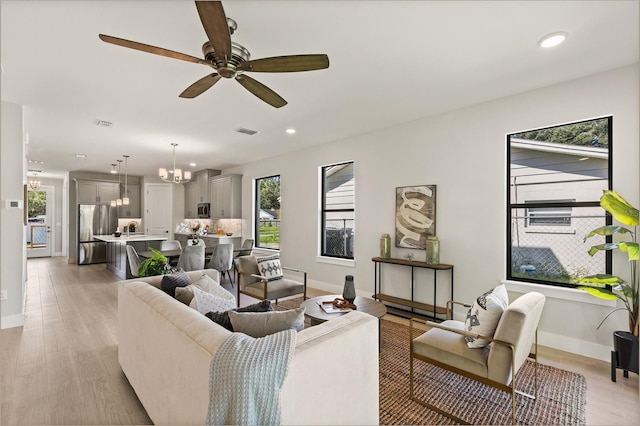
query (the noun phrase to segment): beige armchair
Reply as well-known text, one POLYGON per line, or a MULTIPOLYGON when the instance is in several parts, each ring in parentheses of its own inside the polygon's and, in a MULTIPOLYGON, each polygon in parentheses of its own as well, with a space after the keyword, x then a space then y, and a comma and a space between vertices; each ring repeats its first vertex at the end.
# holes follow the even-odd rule
POLYGON ((270 281, 259 272, 257 260, 255 256, 242 256, 238 258, 238 269, 237 302, 240 307, 240 294, 242 293, 261 300, 275 300, 276 304, 278 299, 302 293, 305 301, 306 297, 307 273, 298 269, 281 266, 282 270, 293 272, 301 276, 302 282, 287 278, 282 278, 270 281))
MULTIPOLYGON (((545 302, 545 296, 536 292, 530 292, 513 301, 502 314, 493 337, 485 336, 465 331, 464 321, 447 320, 439 324, 435 322, 412 319, 410 326, 410 395, 411 399, 462 424, 469 424, 465 421, 416 397, 414 387, 428 381, 423 378, 417 378, 414 374, 414 360, 423 361, 491 386, 511 394, 512 406, 512 423, 516 424, 516 414, 515 397, 516 393, 535 399, 537 382, 534 386, 534 395, 529 395, 516 390, 515 376, 528 357, 533 358, 537 369, 537 328, 545 302), (469 348, 466 343, 465 336, 484 339, 491 342, 486 348, 469 348), (414 327, 416 322, 425 324, 431 328, 425 332, 414 327), (415 331, 423 334, 414 338, 415 331)), ((456 302, 447 302, 447 318, 451 318, 453 304, 467 305, 456 302)))

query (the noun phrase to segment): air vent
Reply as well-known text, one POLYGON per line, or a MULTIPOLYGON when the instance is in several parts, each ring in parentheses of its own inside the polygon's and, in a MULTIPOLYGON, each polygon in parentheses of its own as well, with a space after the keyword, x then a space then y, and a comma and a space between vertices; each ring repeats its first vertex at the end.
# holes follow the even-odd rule
POLYGON ((114 124, 113 123, 105 120, 100 120, 98 119, 94 121, 94 123, 95 125, 105 127, 110 127, 114 124))
POLYGON ((254 135, 260 132, 258 131, 246 128, 244 128, 240 127, 242 128, 237 128, 235 131, 239 133, 241 133, 249 135, 254 135))

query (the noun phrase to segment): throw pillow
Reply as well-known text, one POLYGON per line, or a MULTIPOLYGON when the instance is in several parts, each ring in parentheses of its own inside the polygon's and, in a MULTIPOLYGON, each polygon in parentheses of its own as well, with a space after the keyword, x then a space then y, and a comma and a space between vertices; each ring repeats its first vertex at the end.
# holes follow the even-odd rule
MULTIPOLYGON (((234 331, 231 322, 229 318, 229 310, 224 312, 209 312, 205 314, 208 318, 217 323, 225 328, 230 331, 234 331)), ((265 300, 255 304, 249 305, 245 307, 233 309, 233 311, 240 312, 265 312, 272 311, 273 309, 269 300, 265 300)))
MULTIPOLYGON (((465 322, 465 330, 489 337, 493 337, 495 331, 502 314, 508 305, 508 295, 504 285, 500 285, 479 296, 469 310, 465 322)), ((468 347, 473 348, 481 348, 487 346, 490 342, 484 339, 477 339, 469 337, 465 337, 468 347)))
POLYGON ((181 270, 174 273, 163 276, 161 283, 161 289, 171 296, 175 298, 175 287, 185 287, 191 283, 191 279, 189 277, 186 272, 181 270))
POLYGON ((194 296, 193 287, 197 287, 201 290, 206 292, 210 292, 211 284, 216 285, 218 284, 207 275, 205 273, 202 277, 195 281, 191 284, 185 287, 175 287, 175 298, 185 304, 189 306, 194 296))
POLYGON ((300 332, 304 327, 304 317, 305 307, 284 311, 274 311, 263 313, 253 313, 229 312, 229 317, 233 327, 234 332, 240 332, 257 338, 289 329, 293 329, 300 332))
POLYGON ((268 282, 269 281, 277 280, 283 278, 283 273, 282 268, 280 262, 279 254, 269 256, 256 258, 259 274, 267 278, 268 282))
POLYGON ((190 305, 203 314, 210 312, 223 312, 233 308, 236 304, 234 298, 219 297, 215 295, 202 290, 194 285, 193 290, 194 297, 190 305))

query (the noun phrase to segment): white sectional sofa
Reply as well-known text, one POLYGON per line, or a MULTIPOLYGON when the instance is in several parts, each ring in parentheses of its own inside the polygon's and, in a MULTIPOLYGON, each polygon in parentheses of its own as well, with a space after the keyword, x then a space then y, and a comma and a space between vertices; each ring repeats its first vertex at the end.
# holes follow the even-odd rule
MULTIPOLYGON (((230 332, 193 309, 174 299, 159 289, 161 276, 119 282, 118 296, 118 357, 121 367, 154 424, 205 424, 209 401, 209 367, 214 354, 230 332)), ((294 356, 281 392, 282 424, 357 424, 364 425, 377 424, 379 420, 378 335, 378 319, 360 312, 353 312, 339 318, 306 329, 298 333, 294 356)), ((188 272, 193 281, 206 273, 219 283, 218 271, 213 270, 188 272)))

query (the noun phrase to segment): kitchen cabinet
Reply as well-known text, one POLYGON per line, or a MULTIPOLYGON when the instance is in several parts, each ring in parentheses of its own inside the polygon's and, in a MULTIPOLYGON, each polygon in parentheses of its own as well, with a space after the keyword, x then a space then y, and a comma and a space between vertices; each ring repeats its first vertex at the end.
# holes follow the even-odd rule
POLYGON ((120 184, 116 182, 84 181, 78 181, 77 186, 77 203, 93 203, 108 204, 112 201, 120 197, 120 184))
POLYGON ((197 216, 198 190, 199 190, 197 182, 190 182, 185 184, 184 183, 185 197, 185 218, 196 218, 197 216))
POLYGON ((123 197, 129 197, 129 205, 123 205, 118 208, 119 216, 121 218, 141 218, 141 189, 140 185, 133 185, 127 185, 126 195, 123 188, 123 197))
POLYGON ((209 180, 209 184, 211 208, 211 218, 241 218, 241 193, 242 175, 223 175, 213 177, 209 180))

